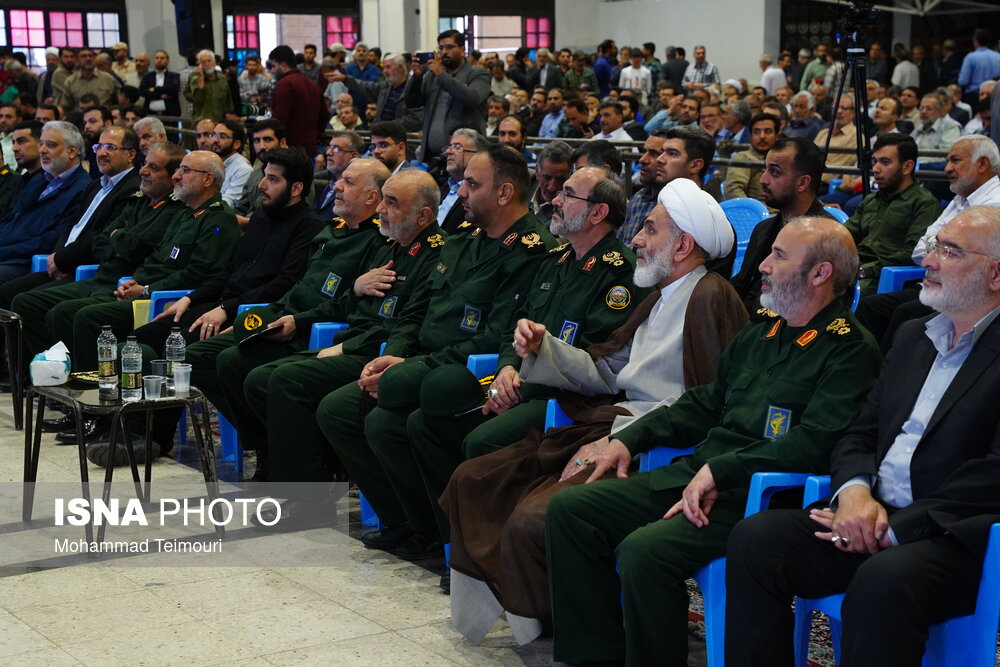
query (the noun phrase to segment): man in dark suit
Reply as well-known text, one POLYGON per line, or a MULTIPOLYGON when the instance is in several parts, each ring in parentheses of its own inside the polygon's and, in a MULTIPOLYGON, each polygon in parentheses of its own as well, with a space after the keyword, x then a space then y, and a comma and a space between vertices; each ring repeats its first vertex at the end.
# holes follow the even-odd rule
POLYGON ((366 145, 361 136, 351 131, 333 132, 325 154, 326 164, 326 173, 317 173, 313 176, 317 179, 325 178, 329 181, 318 193, 313 203, 313 208, 319 218, 324 221, 330 220, 334 215, 334 207, 337 202, 336 197, 335 185, 351 161, 366 151, 366 145))
POLYGON ((464 175, 467 164, 476 153, 486 151, 490 144, 483 135, 471 129, 461 128, 452 134, 449 145, 445 147, 447 180, 441 187, 441 202, 438 210, 437 219, 439 226, 449 234, 454 234, 460 231, 471 231, 471 224, 466 221, 465 200, 457 195, 464 180, 464 175))
POLYGON ((481 133, 485 131, 486 115, 486 101, 490 94, 490 75, 487 70, 469 63, 465 55, 465 36, 456 30, 447 30, 438 35, 438 54, 420 70, 415 72, 408 80, 404 97, 408 106, 415 107, 424 106, 423 141, 417 153, 417 160, 427 163, 434 157, 441 154, 451 135, 458 128, 468 127, 481 133))
POLYGON ((169 54, 161 49, 155 52, 154 69, 146 73, 142 78, 140 84, 140 90, 145 101, 144 103, 146 112, 159 115, 174 116, 181 116, 181 111, 179 99, 180 87, 180 73, 168 71, 169 61, 169 54))
POLYGON ((81 195, 74 216, 63 220, 63 228, 47 260, 46 270, 28 274, 0 284, 0 307, 8 307, 14 297, 18 294, 48 283, 63 284, 73 280, 76 267, 85 264, 97 263, 92 250, 92 239, 108 223, 118 216, 128 199, 139 189, 139 170, 133 167, 133 161, 138 149, 138 140, 134 132, 128 128, 113 126, 101 132, 95 153, 101 177, 92 181, 81 195))
POLYGON ((382 61, 383 78, 375 82, 362 81, 339 72, 332 72, 327 79, 332 82, 342 81, 352 94, 362 96, 376 102, 375 121, 397 121, 403 124, 407 132, 419 132, 422 126, 423 108, 408 106, 404 94, 408 73, 408 68, 405 60, 400 54, 391 54, 382 61))
POLYGON ((920 300, 941 313, 901 326, 878 380, 857 420, 835 447, 831 459, 833 498, 827 508, 765 512, 744 520, 734 530, 729 541, 727 571, 726 665, 792 665, 791 596, 814 598, 844 592, 842 661, 851 665, 920 665, 929 625, 973 612, 990 525, 1000 520, 1000 413, 994 408, 1000 380, 1000 218, 997 208, 969 207, 940 230, 923 264, 927 271, 920 300))
POLYGON ((669 81, 675 91, 680 91, 683 77, 689 64, 685 57, 685 50, 681 47, 677 47, 669 46, 666 51, 666 59, 662 65, 662 76, 663 80, 669 81))
POLYGON ((536 66, 527 70, 527 90, 531 91, 536 87, 540 86, 545 88, 546 93, 554 88, 559 89, 563 88, 563 77, 562 72, 558 66, 552 62, 550 50, 544 48, 539 48, 536 53, 536 66))

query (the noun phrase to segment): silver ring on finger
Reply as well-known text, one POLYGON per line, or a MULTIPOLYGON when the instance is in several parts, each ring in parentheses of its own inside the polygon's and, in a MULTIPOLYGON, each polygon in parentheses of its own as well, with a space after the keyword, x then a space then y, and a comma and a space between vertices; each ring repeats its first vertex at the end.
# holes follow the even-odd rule
POLYGON ((499 391, 497 389, 493 389, 491 388, 488 393, 489 397, 489 398, 494 399, 499 395, 499 391))
POLYGON ((845 547, 849 548, 851 545, 851 541, 849 538, 845 537, 841 537, 840 540, 842 545, 845 547))

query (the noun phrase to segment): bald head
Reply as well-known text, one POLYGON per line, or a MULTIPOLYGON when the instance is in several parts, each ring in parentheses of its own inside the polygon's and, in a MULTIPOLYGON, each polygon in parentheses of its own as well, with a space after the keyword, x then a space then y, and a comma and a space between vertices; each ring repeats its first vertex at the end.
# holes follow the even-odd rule
POLYGON ((402 245, 408 245, 427 227, 436 220, 437 209, 440 202, 440 191, 434 179, 426 172, 414 169, 402 171, 388 178, 382 187, 382 200, 377 209, 380 219, 380 233, 394 239, 402 245))
POLYGON ((180 166, 174 173, 173 177, 175 197, 192 208, 197 208, 220 191, 225 172, 223 163, 219 156, 209 151, 193 151, 183 158, 180 166))

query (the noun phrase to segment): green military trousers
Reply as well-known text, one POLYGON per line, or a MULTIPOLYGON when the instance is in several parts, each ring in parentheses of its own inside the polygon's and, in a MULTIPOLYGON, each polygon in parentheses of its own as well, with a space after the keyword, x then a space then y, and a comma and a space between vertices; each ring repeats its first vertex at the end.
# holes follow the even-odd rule
POLYGON ((96 370, 96 333, 89 345, 94 348, 95 361, 92 368, 86 369, 76 365, 76 354, 73 337, 73 321, 77 312, 86 306, 114 302, 113 288, 109 286, 107 295, 91 296, 96 284, 90 281, 81 281, 32 290, 18 294, 12 301, 12 309, 23 317, 23 339, 29 357, 45 350, 59 340, 63 341, 70 350, 74 365, 79 370, 96 370))
POLYGON ((364 355, 345 355, 317 358, 314 350, 297 354, 262 365, 250 371, 244 384, 245 398, 249 407, 266 426, 268 459, 270 468, 270 482, 330 482, 330 443, 318 424, 317 407, 325 396, 345 386, 357 388, 356 383, 365 364, 371 357, 364 355))
POLYGON ((648 472, 623 479, 610 478, 568 488, 553 496, 546 515, 546 547, 553 608, 554 660, 574 662, 627 660, 628 665, 652 665, 683 666, 687 664, 688 638, 688 596, 685 582, 697 569, 725 554, 728 534, 745 512, 746 491, 722 492, 708 516, 709 524, 699 529, 680 513, 667 521, 661 518, 681 497, 683 488, 652 490, 648 472))
POLYGON ((52 327, 52 333, 57 339, 66 341, 72 340, 73 344, 71 348, 73 368, 78 371, 96 370, 97 366, 97 354, 96 341, 104 325, 110 325, 117 339, 121 342, 134 328, 133 299, 116 301, 113 296, 105 297, 99 296, 64 303, 50 311, 50 320, 52 327), (63 317, 63 311, 76 311, 72 318, 63 317), (68 326, 72 326, 72 334, 70 338, 66 337, 68 326))

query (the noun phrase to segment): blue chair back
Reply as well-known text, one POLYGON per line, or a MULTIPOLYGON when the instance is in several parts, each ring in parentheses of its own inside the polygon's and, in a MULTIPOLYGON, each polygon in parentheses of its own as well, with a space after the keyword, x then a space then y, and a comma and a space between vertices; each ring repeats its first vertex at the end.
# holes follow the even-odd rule
POLYGON ((845 223, 849 218, 848 214, 840 208, 829 206, 824 206, 824 210, 833 217, 840 222, 845 223))
POLYGON ((759 201, 749 198, 735 198, 721 202, 723 211, 735 230, 737 250, 732 275, 736 275, 740 269, 751 234, 758 223, 771 216, 767 207, 759 201))

